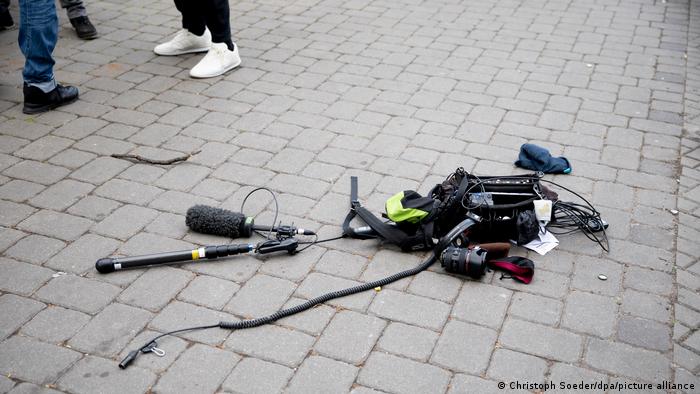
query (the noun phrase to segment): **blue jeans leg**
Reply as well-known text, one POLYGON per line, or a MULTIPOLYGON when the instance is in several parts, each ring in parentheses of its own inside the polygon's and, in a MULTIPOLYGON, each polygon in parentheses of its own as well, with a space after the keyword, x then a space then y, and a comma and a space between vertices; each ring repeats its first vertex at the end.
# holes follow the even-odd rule
POLYGON ((52 54, 58 40, 58 19, 54 0, 19 0, 20 12, 20 22, 18 39, 20 48, 25 57, 25 64, 23 72, 24 81, 30 85, 36 86, 46 92, 53 90, 56 85, 53 70, 54 62, 52 54))

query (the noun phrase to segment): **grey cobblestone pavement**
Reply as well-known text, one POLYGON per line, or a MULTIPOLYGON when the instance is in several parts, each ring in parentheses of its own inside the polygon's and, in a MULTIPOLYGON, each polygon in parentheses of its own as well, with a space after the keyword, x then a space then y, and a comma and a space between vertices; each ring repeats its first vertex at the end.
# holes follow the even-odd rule
MULTIPOLYGON (((497 382, 690 383, 700 385, 700 2, 671 0, 480 0, 348 0, 232 1, 232 26, 244 66, 217 79, 192 80, 187 73, 199 56, 156 57, 151 49, 179 29, 179 15, 171 1, 88 1, 86 5, 102 36, 94 41, 79 41, 62 12, 56 71, 59 80, 80 86, 81 101, 36 117, 21 114, 21 55, 16 45, 17 30, 0 32, 0 393, 280 392, 431 393, 498 392, 497 382), (193 233, 184 225, 184 211, 196 202, 238 210, 243 196, 255 186, 267 186, 280 193, 281 219, 319 231, 322 237, 336 235, 348 207, 349 175, 360 175, 360 198, 377 213, 386 198, 397 191, 416 188, 424 193, 460 165, 481 176, 519 173, 512 164, 523 142, 537 143, 573 161, 574 174, 550 177, 590 198, 610 223, 611 252, 604 253, 581 235, 562 236, 560 247, 543 257, 517 249, 537 262, 534 283, 524 286, 491 274, 479 283, 450 275, 437 267, 379 290, 340 299, 264 327, 232 332, 217 329, 187 333, 160 341, 166 357, 142 356, 126 371, 116 368, 120 358, 156 333, 187 326, 259 316, 329 291, 378 278, 421 262, 422 255, 401 253, 372 241, 344 240, 322 244, 294 257, 250 257, 100 275, 93 269, 96 258, 184 249, 231 240, 193 233), (129 153, 167 160, 197 151, 187 162, 169 166, 139 164, 109 156, 129 153)), ((245 212, 271 220, 272 199, 262 196, 249 203, 245 212)))

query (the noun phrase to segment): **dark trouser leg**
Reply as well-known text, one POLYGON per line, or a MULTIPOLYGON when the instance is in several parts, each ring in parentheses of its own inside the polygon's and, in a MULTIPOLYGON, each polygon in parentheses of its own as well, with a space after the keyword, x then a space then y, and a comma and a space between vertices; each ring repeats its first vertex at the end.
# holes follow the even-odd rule
POLYGON ((69 19, 72 19, 84 16, 88 16, 84 5, 83 0, 60 0, 61 7, 66 9, 67 15, 69 19))
POLYGON ((8 12, 9 8, 10 0, 0 0, 0 13, 8 12))
POLYGON ((203 13, 204 6, 201 3, 194 0, 174 0, 176 7, 182 16, 182 27, 195 35, 200 36, 204 34, 206 27, 205 19, 203 13))
POLYGON ((205 0, 199 2, 203 10, 206 23, 206 25, 212 33, 212 42, 217 43, 226 43, 230 51, 233 50, 233 44, 231 39, 230 24, 230 13, 228 0, 205 0))

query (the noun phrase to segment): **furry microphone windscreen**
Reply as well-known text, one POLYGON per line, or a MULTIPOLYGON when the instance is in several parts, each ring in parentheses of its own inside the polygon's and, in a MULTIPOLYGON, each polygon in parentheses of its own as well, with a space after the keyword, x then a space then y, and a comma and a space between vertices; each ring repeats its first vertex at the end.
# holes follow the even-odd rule
POLYGON ((201 205, 196 205, 188 209, 186 216, 186 225, 192 230, 200 233, 224 236, 232 238, 238 238, 241 233, 241 227, 245 221, 245 215, 224 209, 201 205))

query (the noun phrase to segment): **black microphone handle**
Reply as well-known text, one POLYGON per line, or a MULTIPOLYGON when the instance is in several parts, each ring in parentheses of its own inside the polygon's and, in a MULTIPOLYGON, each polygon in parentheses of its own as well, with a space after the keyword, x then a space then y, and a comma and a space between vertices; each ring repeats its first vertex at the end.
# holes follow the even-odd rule
POLYGON ((229 244, 231 245, 208 246, 190 250, 170 252, 128 257, 114 257, 98 259, 95 265, 97 271, 104 274, 125 269, 138 267, 168 264, 178 262, 199 260, 205 258, 210 259, 243 253, 247 253, 255 249, 255 244, 229 244))

